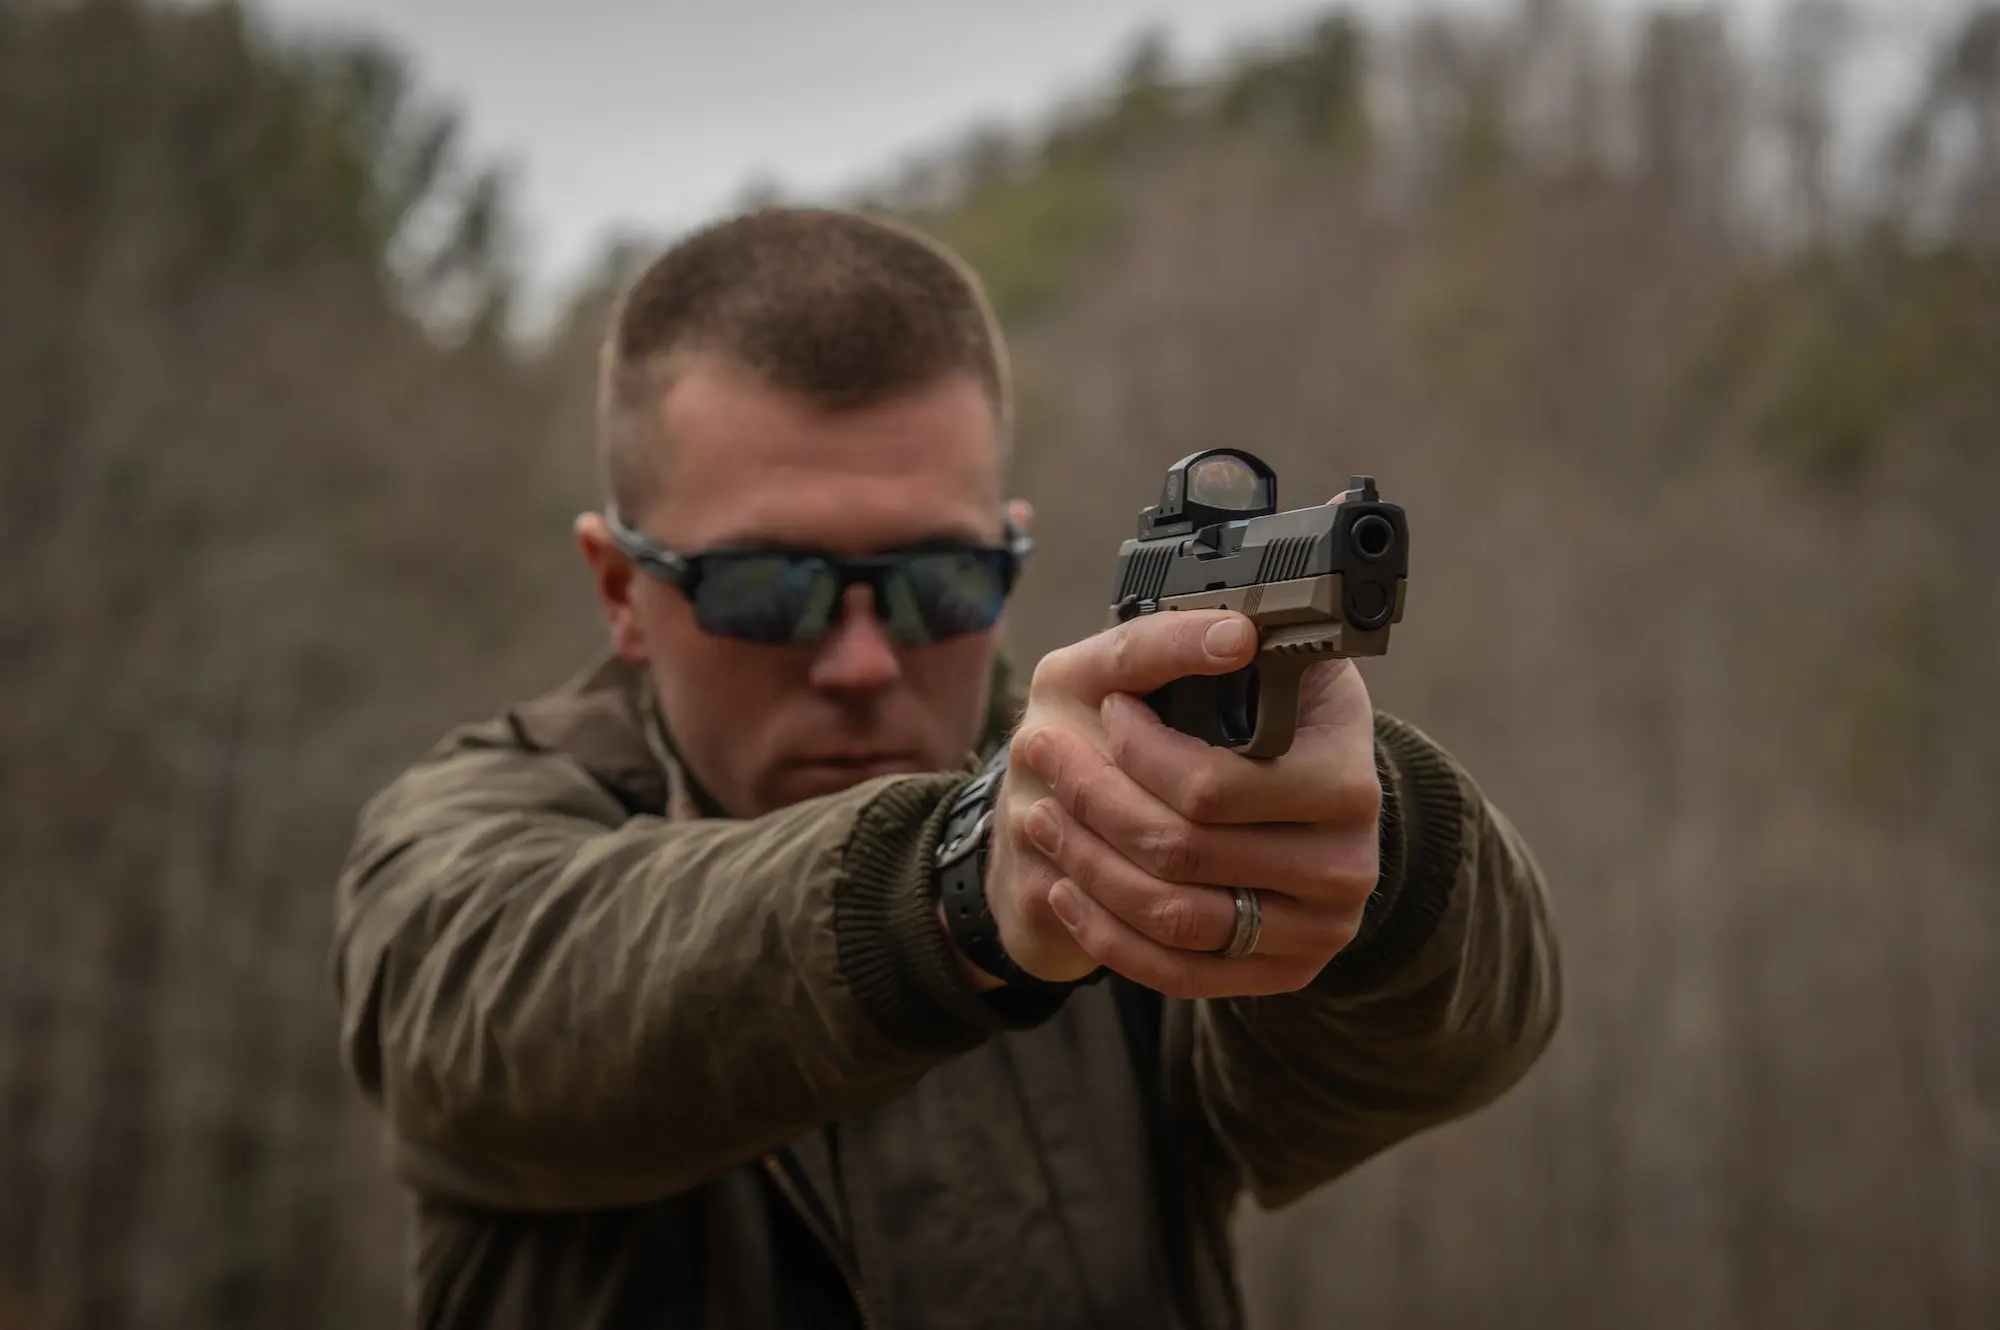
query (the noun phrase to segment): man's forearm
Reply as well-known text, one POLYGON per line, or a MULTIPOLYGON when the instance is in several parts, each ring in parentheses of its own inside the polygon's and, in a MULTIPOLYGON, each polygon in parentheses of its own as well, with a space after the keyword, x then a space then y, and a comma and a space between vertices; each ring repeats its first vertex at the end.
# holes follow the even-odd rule
POLYGON ((939 926, 924 870, 949 777, 881 781, 751 822, 633 820, 562 758, 473 752, 414 772, 371 807, 343 882, 339 950, 346 1057, 363 1088, 381 1104, 399 1142, 405 1177, 420 1188, 493 1204, 555 1208, 633 1203, 687 1186, 818 1125, 898 1094, 941 1059, 986 1037, 996 1025, 939 926))

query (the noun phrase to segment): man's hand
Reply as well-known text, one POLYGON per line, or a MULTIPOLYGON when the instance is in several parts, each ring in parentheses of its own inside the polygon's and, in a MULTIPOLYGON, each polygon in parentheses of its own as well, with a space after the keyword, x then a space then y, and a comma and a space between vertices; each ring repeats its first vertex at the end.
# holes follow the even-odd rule
POLYGON ((1173 997, 1269 994, 1300 989, 1355 936, 1378 873, 1378 819, 1381 796, 1373 756, 1372 708, 1359 672, 1343 659, 1316 666, 1303 683, 1298 739, 1284 756, 1264 762, 1243 757, 1165 727, 1138 698, 1178 677, 1226 673, 1251 663, 1257 646, 1254 626, 1234 612, 1187 611, 1146 615, 1047 656, 1036 671, 997 806, 987 893, 1006 949, 1025 970, 1051 981, 1078 978, 1101 965, 1173 997), (1228 944, 1235 924, 1235 886, 1260 889, 1264 924, 1257 952, 1232 961, 1210 954, 1228 944))

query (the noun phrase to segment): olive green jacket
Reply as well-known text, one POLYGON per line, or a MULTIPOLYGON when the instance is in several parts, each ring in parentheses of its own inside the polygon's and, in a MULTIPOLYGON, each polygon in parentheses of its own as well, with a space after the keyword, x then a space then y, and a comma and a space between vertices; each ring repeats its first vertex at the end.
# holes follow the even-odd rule
MULTIPOLYGON (((414 1197, 413 1323, 427 1327, 1161 1327, 1208 1330, 1242 1323, 1227 1229, 1239 1193, 1271 1206, 1291 1201, 1410 1134, 1481 1107, 1518 1080, 1551 1037, 1560 999, 1555 950, 1538 870, 1516 833, 1445 753, 1408 724, 1378 716, 1377 751, 1384 792, 1381 881, 1359 937, 1302 993, 1255 999, 1168 1001, 1118 979, 1083 987, 1058 1006, 1003 1011, 969 987, 934 916, 929 866, 946 807, 968 771, 879 779, 750 821, 715 816, 674 760, 638 670, 613 660, 499 719, 459 730, 367 804, 339 888, 335 967, 346 1065, 386 1121, 395 1171, 414 1197)), ((1003 700, 987 738, 998 744, 1011 717, 1003 700)))

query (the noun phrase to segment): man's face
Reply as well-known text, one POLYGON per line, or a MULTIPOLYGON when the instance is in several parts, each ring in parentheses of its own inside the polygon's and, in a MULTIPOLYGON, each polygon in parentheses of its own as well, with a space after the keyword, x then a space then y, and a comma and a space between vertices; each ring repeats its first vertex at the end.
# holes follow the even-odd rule
MULTIPOLYGON (((925 646, 904 647, 887 635, 865 586, 850 586, 839 622, 814 646, 771 646, 712 636, 700 629, 682 592, 632 569, 593 515, 578 525, 619 652, 649 666, 676 746, 694 774, 730 815, 750 817, 883 774, 956 768, 976 744, 985 712, 998 628, 925 646)), ((679 552, 762 544, 861 556, 937 538, 996 543, 1003 537, 993 411, 975 375, 957 373, 877 406, 834 412, 770 386, 731 361, 704 356, 689 361, 662 399, 658 495, 645 512, 624 515, 641 532, 679 552)))

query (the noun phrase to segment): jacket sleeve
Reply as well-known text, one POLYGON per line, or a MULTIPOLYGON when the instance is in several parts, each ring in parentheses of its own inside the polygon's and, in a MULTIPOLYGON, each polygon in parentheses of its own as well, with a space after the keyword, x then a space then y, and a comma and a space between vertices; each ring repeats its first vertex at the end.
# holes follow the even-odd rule
POLYGON ((966 983, 933 914, 927 866, 959 774, 884 778, 753 821, 636 818, 569 756, 511 745, 501 724, 462 732, 366 806, 339 888, 335 956, 344 1060, 364 1092, 386 1115, 398 1174, 420 1192, 511 1208, 597 1208, 644 1202, 682 1190, 824 1123, 899 1095, 934 1064, 987 1038, 1001 1019, 966 983))
POLYGON ((1358 937, 1305 991, 1276 997, 1179 1003, 1168 1014, 1166 1067, 1186 1159, 1209 1159, 1266 1207, 1286 1204, 1415 1132, 1476 1111, 1517 1083, 1547 1045, 1559 1020, 1560 984, 1557 951, 1540 871, 1522 838, 1448 754, 1412 726, 1377 715, 1377 760, 1384 791, 1382 879, 1358 937))

